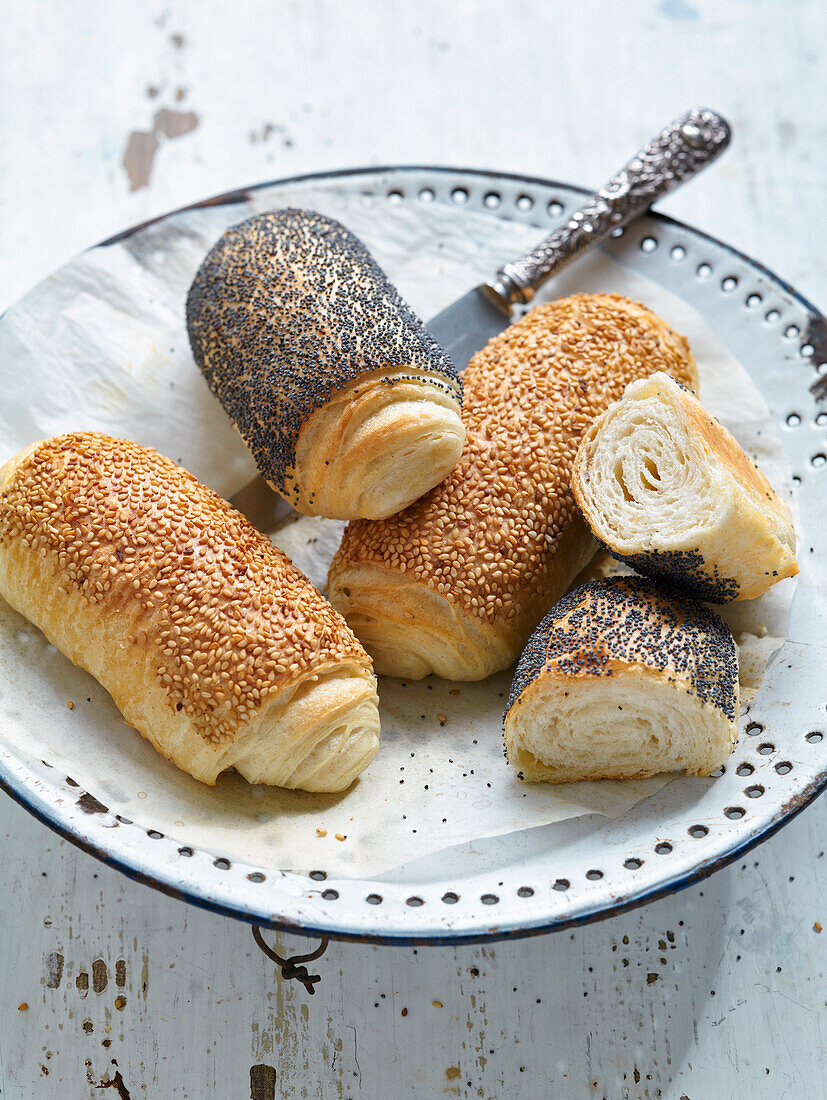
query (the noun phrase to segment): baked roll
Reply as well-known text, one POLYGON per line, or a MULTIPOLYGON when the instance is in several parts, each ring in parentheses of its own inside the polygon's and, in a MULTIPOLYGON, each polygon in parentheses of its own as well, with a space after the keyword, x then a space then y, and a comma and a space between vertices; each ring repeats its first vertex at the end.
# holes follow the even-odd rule
POLYGON ((561 782, 607 778, 641 778, 675 770, 706 777, 728 758, 736 741, 739 694, 737 650, 729 628, 715 613, 694 598, 670 594, 648 578, 617 577, 588 583, 565 596, 551 610, 534 633, 519 661, 503 722, 507 759, 523 780, 561 782))
POLYGON ((591 558, 596 545, 574 503, 569 486, 571 465, 582 433, 631 381, 662 368, 689 386, 696 383, 696 367, 685 340, 645 307, 618 296, 581 294, 533 308, 475 355, 464 373, 466 442, 459 464, 440 485, 402 513, 377 523, 349 523, 327 579, 330 600, 344 615, 373 658, 377 672, 416 680, 432 672, 452 680, 478 680, 513 663, 542 616, 591 558))
POLYGON ((190 289, 186 306, 189 338, 196 363, 250 449, 262 477, 300 513, 341 519, 386 517, 402 509, 438 483, 457 463, 465 434, 460 417, 461 385, 455 367, 391 284, 362 243, 339 223, 312 211, 287 209, 257 216, 227 230, 203 261, 190 289))
POLYGON ((251 782, 317 791, 344 790, 371 761, 378 747, 379 722, 376 683, 367 655, 345 623, 290 561, 234 509, 175 463, 148 448, 93 432, 51 438, 26 448, 0 469, 0 594, 76 664, 90 672, 109 691, 123 715, 164 756, 203 783, 214 784, 221 771, 233 767, 251 782))
POLYGON ((693 589, 701 598, 718 603, 757 597, 781 579, 796 575, 795 536, 789 507, 779 499, 766 479, 730 434, 697 400, 662 372, 630 384, 621 399, 598 418, 585 433, 574 462, 571 484, 575 498, 593 532, 613 556, 643 573, 665 577, 693 589))

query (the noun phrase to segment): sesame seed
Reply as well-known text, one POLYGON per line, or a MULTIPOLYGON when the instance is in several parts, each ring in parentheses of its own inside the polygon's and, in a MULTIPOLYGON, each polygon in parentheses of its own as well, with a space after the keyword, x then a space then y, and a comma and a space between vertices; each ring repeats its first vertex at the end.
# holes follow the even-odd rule
POLYGON ((697 371, 685 340, 643 307, 619 296, 580 294, 536 307, 493 339, 471 361, 463 376, 465 395, 462 414, 467 440, 457 468, 438 486, 398 515, 379 521, 355 520, 348 525, 330 571, 331 597, 339 604, 336 586, 343 581, 355 594, 359 586, 348 567, 370 562, 412 576, 468 615, 515 639, 515 657, 525 639, 570 579, 555 559, 561 544, 589 549, 590 537, 569 490, 571 467, 583 431, 634 380, 661 369, 685 384, 694 385, 697 371))
POLYGON ((232 507, 178 465, 149 448, 96 433, 75 433, 43 441, 16 469, 0 498, 0 546, 12 540, 49 560, 58 586, 65 592, 78 592, 99 612, 101 627, 116 624, 147 659, 174 715, 181 715, 211 745, 232 741, 265 701, 280 691, 291 677, 317 672, 344 660, 370 671, 370 660, 343 620, 289 559, 232 507))

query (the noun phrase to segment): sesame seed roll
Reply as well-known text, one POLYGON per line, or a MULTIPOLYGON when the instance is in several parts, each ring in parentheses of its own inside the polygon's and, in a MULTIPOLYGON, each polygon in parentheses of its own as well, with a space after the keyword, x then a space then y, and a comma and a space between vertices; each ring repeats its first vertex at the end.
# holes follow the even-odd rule
POLYGON ((518 664, 504 720, 506 756, 521 780, 561 782, 613 778, 642 778, 673 770, 708 776, 728 758, 736 741, 739 694, 737 649, 728 626, 700 601, 675 589, 665 589, 649 578, 617 577, 588 583, 564 596, 551 610, 533 634, 518 664))
POLYGON ((457 464, 464 436, 460 415, 461 385, 454 365, 389 281, 363 244, 339 223, 311 210, 285 209, 257 216, 227 230, 205 258, 190 288, 186 308, 189 337, 195 360, 251 451, 261 475, 301 513, 342 519, 384 517, 399 511, 438 483, 457 464))
POLYGON ((466 441, 459 464, 438 487, 400 514, 377 523, 349 523, 331 568, 328 585, 331 602, 342 612, 374 660, 377 672, 416 679, 433 672, 448 679, 478 680, 514 662, 535 625, 591 557, 596 546, 570 495, 572 461, 584 429, 635 379, 660 369, 693 387, 697 372, 686 341, 644 306, 615 295, 581 294, 536 307, 496 337, 472 359, 463 377, 466 441))
POLYGON ((376 684, 369 658, 344 621, 289 559, 232 507, 178 465, 149 448, 96 433, 74 433, 33 444, 0 468, 0 595, 35 624, 58 649, 97 678, 111 694, 125 718, 166 757, 199 780, 212 785, 223 770, 233 767, 251 781, 318 791, 344 790, 375 756, 379 730, 376 684))

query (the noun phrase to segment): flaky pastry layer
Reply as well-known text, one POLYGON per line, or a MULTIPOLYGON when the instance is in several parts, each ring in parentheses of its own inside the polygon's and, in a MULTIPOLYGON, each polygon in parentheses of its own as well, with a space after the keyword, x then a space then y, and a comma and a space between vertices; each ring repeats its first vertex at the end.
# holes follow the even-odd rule
POLYGON ((796 575, 795 537, 790 510, 728 431, 695 398, 662 372, 629 385, 620 401, 611 406, 586 432, 575 459, 572 478, 573 493, 593 532, 616 557, 644 573, 666 577, 694 589, 703 598, 720 603, 758 597, 779 580, 796 575))
POLYGON ((308 420, 298 439, 295 464, 282 489, 285 496, 300 513, 347 520, 357 516, 380 520, 401 511, 441 481, 457 465, 465 436, 460 414, 459 390, 439 377, 396 372, 358 379, 334 395, 308 420))

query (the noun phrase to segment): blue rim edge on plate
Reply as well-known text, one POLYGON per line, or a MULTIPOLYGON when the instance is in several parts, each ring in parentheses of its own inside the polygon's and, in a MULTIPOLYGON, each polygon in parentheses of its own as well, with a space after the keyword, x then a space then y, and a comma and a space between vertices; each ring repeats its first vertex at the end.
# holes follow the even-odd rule
MULTIPOLYGON (((59 818, 57 806, 4 750, 0 750, 0 788, 61 837, 127 877, 194 906, 253 924, 310 937, 322 936, 337 940, 413 946, 478 943, 528 937, 596 922, 631 910, 694 885, 762 843, 809 806, 827 786, 827 767, 777 810, 769 820, 719 854, 700 862, 693 870, 678 872, 652 887, 617 895, 609 905, 575 911, 571 916, 525 922, 513 928, 490 924, 485 931, 462 934, 436 932, 423 935, 396 934, 386 928, 372 932, 347 932, 336 926, 309 921, 298 924, 280 915, 232 907, 206 891, 196 892, 176 885, 172 878, 146 873, 101 846, 94 838, 93 820, 107 809, 70 780, 82 802, 87 799, 87 807, 69 825, 59 818)), ((201 208, 244 202, 251 193, 269 188, 391 173, 429 173, 498 180, 588 195, 589 189, 550 179, 510 173, 442 166, 391 165, 344 169, 296 175, 256 184, 181 207, 132 227, 90 247, 103 247, 119 242, 174 215, 201 208)), ((827 359, 827 320, 809 300, 763 265, 727 243, 675 219, 651 210, 647 216, 662 225, 675 227, 709 243, 746 264, 780 288, 807 313, 808 323, 802 338, 813 347, 813 362, 827 359)), ((824 398, 827 377, 810 389, 824 398)))
POLYGON ((206 910, 254 925, 313 938, 322 937, 339 941, 404 946, 435 946, 460 945, 527 938, 598 922, 630 911, 667 896, 678 893, 702 881, 767 840, 810 805, 827 786, 827 770, 778 812, 769 826, 718 856, 699 865, 692 873, 677 875, 656 888, 619 898, 613 905, 566 918, 509 929, 492 928, 484 933, 460 935, 440 934, 424 936, 395 935, 385 932, 373 934, 348 933, 327 925, 296 924, 286 920, 232 908, 217 900, 176 888, 173 884, 138 871, 130 864, 112 855, 78 830, 72 830, 56 820, 48 803, 35 804, 27 787, 25 794, 8 774, 0 759, 0 787, 20 805, 61 837, 133 881, 149 886, 168 896, 206 910))

